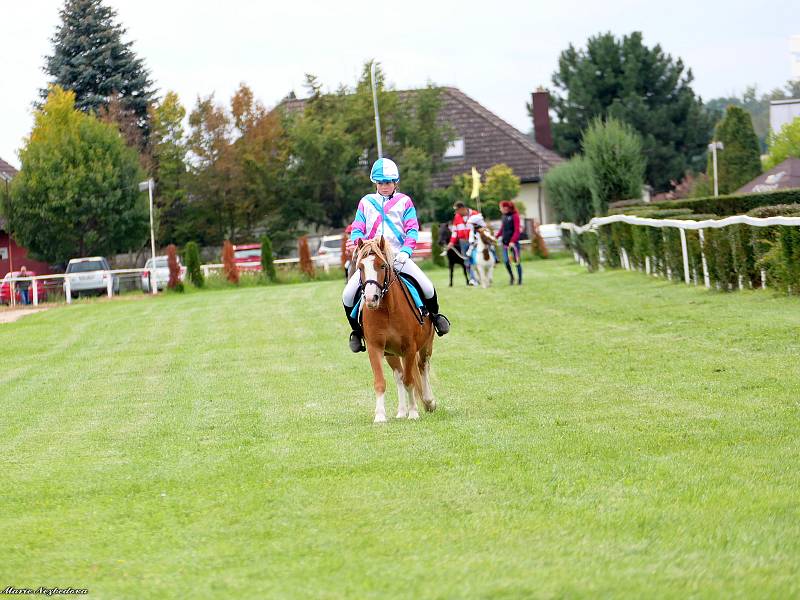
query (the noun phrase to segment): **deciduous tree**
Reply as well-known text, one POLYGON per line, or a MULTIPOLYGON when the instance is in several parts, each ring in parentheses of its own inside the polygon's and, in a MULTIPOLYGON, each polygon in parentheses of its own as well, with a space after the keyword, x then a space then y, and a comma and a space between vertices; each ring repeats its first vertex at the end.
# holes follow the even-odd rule
POLYGON ((9 207, 10 226, 18 241, 41 259, 53 263, 60 263, 76 256, 107 255, 136 248, 147 238, 147 204, 138 190, 138 182, 144 178, 135 151, 126 145, 115 127, 102 123, 93 116, 76 110, 74 93, 55 86, 43 106, 36 112, 33 130, 20 154, 22 168, 12 185, 12 197, 9 207))

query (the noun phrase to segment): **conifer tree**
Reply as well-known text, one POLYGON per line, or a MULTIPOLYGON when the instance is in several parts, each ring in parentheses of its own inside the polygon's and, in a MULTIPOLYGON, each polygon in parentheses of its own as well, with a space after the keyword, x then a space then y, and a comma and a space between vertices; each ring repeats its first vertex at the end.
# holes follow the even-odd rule
MULTIPOLYGON (((101 109, 108 111, 110 102, 115 95, 119 96, 121 112, 120 118, 124 121, 132 120, 141 131, 141 149, 146 145, 149 135, 148 106, 154 94, 148 72, 143 62, 133 51, 131 42, 124 42, 122 38, 126 31, 116 20, 116 12, 104 4, 102 0, 66 0, 60 12, 60 23, 53 38, 53 54, 47 57, 44 70, 49 77, 49 85, 56 84, 75 93, 77 108, 82 111, 101 114, 101 109)), ((41 90, 42 99, 47 97, 49 87, 41 90)))
MULTIPOLYGON (((745 109, 730 104, 726 110, 724 117, 716 126, 715 135, 716 140, 723 142, 724 148, 717 152, 717 159, 719 194, 725 194, 732 193, 742 186, 761 174, 760 145, 752 124, 751 117, 745 109)), ((712 157, 709 153, 707 170, 708 174, 713 177, 712 157)))

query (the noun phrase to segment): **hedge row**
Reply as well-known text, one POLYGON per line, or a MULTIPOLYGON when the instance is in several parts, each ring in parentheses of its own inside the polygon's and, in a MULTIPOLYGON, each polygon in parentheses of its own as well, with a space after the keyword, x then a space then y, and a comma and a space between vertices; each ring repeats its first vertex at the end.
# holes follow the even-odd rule
POLYGON ((618 207, 611 210, 609 214, 627 214, 652 218, 675 218, 668 213, 680 210, 696 214, 714 214, 723 217, 734 215, 745 214, 759 207, 772 206, 784 206, 800 203, 800 189, 792 189, 769 192, 688 199, 673 201, 666 201, 630 206, 618 207))
MULTIPOLYGON (((757 227, 739 224, 716 229, 710 228, 703 229, 702 249, 699 231, 686 230, 690 279, 696 284, 703 284, 703 254, 711 285, 721 290, 734 290, 743 287, 757 288, 765 284, 789 293, 800 294, 800 227, 786 226, 757 227)), ((683 263, 679 229, 670 227, 662 228, 631 225, 624 223, 611 223, 580 235, 565 229, 564 237, 568 246, 585 261, 590 270, 597 270, 601 264, 607 268, 623 268, 623 256, 627 256, 631 268, 645 271, 648 266, 651 273, 677 281, 684 281, 683 263)), ((785 216, 800 216, 800 203, 757 208, 749 213, 754 217, 785 216)), ((715 215, 695 215, 704 219, 715 215)))

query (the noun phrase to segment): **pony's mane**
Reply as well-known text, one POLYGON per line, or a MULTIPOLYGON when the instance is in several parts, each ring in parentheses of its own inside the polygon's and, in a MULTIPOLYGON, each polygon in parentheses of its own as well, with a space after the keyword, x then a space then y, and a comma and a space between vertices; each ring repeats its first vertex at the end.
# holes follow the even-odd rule
POLYGON ((371 254, 375 254, 386 263, 390 265, 393 264, 394 258, 394 253, 391 245, 387 242, 384 243, 384 249, 381 251, 380 244, 381 236, 368 240, 364 240, 362 244, 361 249, 357 251, 356 256, 355 264, 359 264, 362 260, 371 254))

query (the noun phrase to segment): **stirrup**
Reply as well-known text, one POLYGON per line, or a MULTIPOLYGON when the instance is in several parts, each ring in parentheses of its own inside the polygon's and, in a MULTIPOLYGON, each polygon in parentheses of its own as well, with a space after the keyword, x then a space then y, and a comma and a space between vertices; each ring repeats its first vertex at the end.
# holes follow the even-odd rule
POLYGON ((356 331, 352 331, 349 338, 349 347, 351 351, 355 353, 367 351, 364 344, 362 334, 356 331))
POLYGON ((431 320, 434 328, 438 336, 442 336, 448 333, 450 329, 450 323, 446 316, 442 314, 431 314, 431 320))

